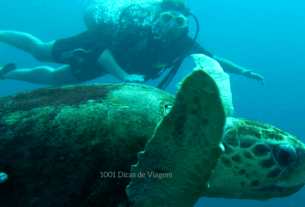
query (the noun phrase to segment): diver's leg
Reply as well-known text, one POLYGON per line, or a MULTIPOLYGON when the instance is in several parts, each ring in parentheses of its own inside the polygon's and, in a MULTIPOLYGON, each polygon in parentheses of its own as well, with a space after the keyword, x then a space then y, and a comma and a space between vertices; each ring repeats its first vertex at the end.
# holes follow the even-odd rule
POLYGON ((77 80, 75 79, 71 69, 69 65, 65 65, 57 69, 51 67, 45 66, 36 67, 31 69, 16 69, 11 71, 7 73, 2 76, 2 79, 8 79, 19 80, 28 82, 36 84, 47 85, 57 85, 76 84, 77 80))
POLYGON ((31 54, 36 59, 40 61, 44 61, 53 62, 52 49, 52 48, 54 41, 46 43, 44 43, 39 39, 29 34, 21 32, 15 31, 11 31, 4 30, 0 31, 0 41, 8 44, 22 50, 31 54))

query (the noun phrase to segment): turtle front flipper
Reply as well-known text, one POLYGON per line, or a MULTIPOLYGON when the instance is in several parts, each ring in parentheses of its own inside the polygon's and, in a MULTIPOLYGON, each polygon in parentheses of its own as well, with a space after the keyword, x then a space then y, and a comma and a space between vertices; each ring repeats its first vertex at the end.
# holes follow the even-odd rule
POLYGON ((218 88, 213 78, 202 70, 195 70, 185 78, 177 94, 174 105, 171 110, 163 119, 156 129, 154 135, 146 144, 145 151, 138 154, 138 164, 131 167, 132 178, 130 183, 126 190, 129 198, 134 206, 143 206, 147 207, 154 206, 181 206, 185 207, 194 205, 199 197, 203 197, 208 186, 208 181, 213 169, 217 162, 222 152, 221 140, 225 123, 225 112, 220 97, 218 88))

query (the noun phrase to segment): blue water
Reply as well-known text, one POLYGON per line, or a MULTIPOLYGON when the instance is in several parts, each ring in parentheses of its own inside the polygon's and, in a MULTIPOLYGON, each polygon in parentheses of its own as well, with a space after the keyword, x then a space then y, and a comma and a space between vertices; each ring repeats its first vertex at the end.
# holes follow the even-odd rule
MULTIPOLYGON (((200 24, 200 33, 197 41, 206 49, 218 56, 232 61, 246 68, 251 69, 265 77, 266 86, 259 85, 257 81, 236 75, 230 75, 236 117, 248 118, 268 123, 273 125, 298 137, 301 141, 305 142, 304 131, 304 119, 305 111, 304 102, 304 91, 305 85, 303 80, 305 76, 304 66, 305 62, 304 53, 305 43, 305 2, 300 0, 281 1, 269 0, 246 1, 242 0, 186 0, 192 12, 198 17, 200 24)), ((48 41, 73 35, 84 31, 85 27, 82 20, 82 16, 88 1, 74 0, 32 0, 28 1, 20 0, 9 1, 5 0, 0 0, 0 29, 16 30, 30 33, 44 41, 48 41)), ((279 207, 294 206, 303 206, 305 191, 304 189, 296 194, 287 198, 273 199, 264 202, 235 200, 215 199, 202 198, 196 206, 245 206, 249 207, 258 205, 262 207, 271 205, 279 207)), ((0 43, 0 66, 10 62, 15 62, 18 68, 28 68, 42 64, 27 54, 4 44, 0 43)), ((0 97, 44 86, 25 83, 20 81, 0 80, 0 97)), ((175 86, 184 75, 190 72, 193 66, 192 62, 190 58, 184 61, 177 75, 167 89, 171 94, 176 92, 175 86)), ((117 80, 111 76, 107 76, 90 82, 116 82, 117 80)), ((191 26, 190 32, 195 33, 195 27, 191 26)), ((158 81, 148 83, 155 86, 158 81)), ((46 65, 55 66, 59 65, 49 63, 46 65)))

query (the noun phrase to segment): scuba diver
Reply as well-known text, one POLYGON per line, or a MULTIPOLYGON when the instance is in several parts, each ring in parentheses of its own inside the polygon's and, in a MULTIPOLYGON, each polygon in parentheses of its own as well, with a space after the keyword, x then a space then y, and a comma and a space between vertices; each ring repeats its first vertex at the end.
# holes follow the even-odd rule
POLYGON ((30 34, 16 31, 0 31, 0 41, 6 43, 31 54, 35 58, 40 61, 53 62, 66 64, 58 68, 54 68, 46 66, 41 66, 29 69, 17 69, 15 63, 10 63, 0 68, 0 79, 9 79, 20 80, 32 83, 46 85, 56 85, 75 84, 91 80, 107 74, 111 74, 120 80, 126 82, 141 82, 158 78, 165 70, 170 69, 169 73, 160 83, 158 87, 164 89, 176 73, 184 58, 192 54, 205 54, 218 62, 225 72, 240 74, 258 80, 260 84, 264 84, 264 78, 258 74, 254 73, 231 62, 216 56, 207 51, 196 42, 199 29, 198 21, 195 16, 191 14, 184 0, 163 0, 157 3, 146 5, 130 5, 120 10, 120 15, 109 15, 101 5, 93 5, 86 10, 84 20, 88 30, 75 36, 45 43, 30 34), (197 32, 194 39, 188 36, 188 28, 189 16, 193 16, 197 23, 197 32))

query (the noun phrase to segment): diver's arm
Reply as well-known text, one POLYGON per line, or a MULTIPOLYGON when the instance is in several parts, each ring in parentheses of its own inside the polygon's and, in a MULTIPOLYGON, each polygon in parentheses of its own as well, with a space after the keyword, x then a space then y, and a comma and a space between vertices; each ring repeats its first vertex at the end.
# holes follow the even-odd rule
POLYGON ((246 70, 246 69, 239 66, 233 63, 232 62, 222 58, 218 57, 214 55, 213 54, 213 59, 214 59, 218 62, 225 72, 233 73, 242 75, 244 70, 245 72, 246 70))
POLYGON ((132 74, 130 75, 121 68, 116 61, 113 56, 110 50, 105 50, 100 56, 98 60, 105 70, 120 80, 125 82, 129 82, 136 81, 143 82, 144 80, 143 76, 139 75, 132 74))
POLYGON ((100 56, 98 60, 100 64, 104 67, 105 70, 117 78, 122 81, 124 81, 124 77, 128 76, 129 74, 124 71, 117 63, 109 50, 105 50, 100 56))
POLYGON ((243 75, 250 78, 257 79, 259 83, 260 84, 264 85, 265 84, 264 79, 262 76, 256 73, 253 73, 252 70, 248 70, 233 63, 225 59, 218 57, 214 55, 213 54, 213 59, 214 59, 218 62, 225 72, 233 73, 243 75))
MULTIPOLYGON (((212 58, 218 62, 223 69, 225 71, 231 73, 239 74, 243 74, 244 73, 242 72, 247 70, 225 59, 218 57, 214 55, 210 52, 204 49, 199 43, 195 42, 193 46, 192 45, 190 54, 203 54, 212 58)), ((188 41, 188 43, 193 43, 193 41, 189 36, 188 39, 185 41, 188 41)))
MULTIPOLYGON (((265 85, 264 79, 262 76, 256 73, 253 73, 252 70, 248 70, 237 65, 227 60, 216 56, 211 53, 203 48, 199 43, 195 42, 195 43, 192 47, 192 52, 191 50, 190 54, 203 54, 208 56, 212 58, 218 62, 225 72, 233 73, 243 75, 247 77, 252 78, 258 80, 259 84, 265 85)), ((192 39, 188 38, 187 41, 192 43, 193 41, 192 39)))

